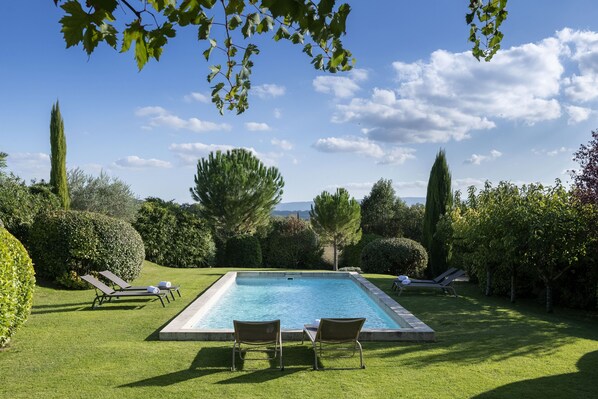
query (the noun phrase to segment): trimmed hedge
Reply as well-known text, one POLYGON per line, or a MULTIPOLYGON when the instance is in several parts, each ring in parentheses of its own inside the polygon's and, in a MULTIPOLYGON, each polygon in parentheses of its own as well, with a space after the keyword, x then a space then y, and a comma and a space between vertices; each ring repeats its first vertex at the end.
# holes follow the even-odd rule
POLYGON ((133 225, 140 234, 145 245, 146 255, 147 260, 166 266, 182 268, 193 267, 208 267, 214 264, 216 248, 212 235, 207 225, 194 211, 193 206, 182 206, 172 202, 166 202, 157 198, 148 198, 139 210, 136 220, 133 225))
POLYGON ((75 211, 57 211, 38 215, 30 231, 30 245, 36 271, 39 276, 70 288, 83 288, 87 286, 78 276, 96 271, 109 270, 126 280, 132 280, 138 277, 145 256, 143 243, 140 236, 130 224, 122 220, 95 213, 75 211))
POLYGON ((316 233, 311 228, 309 222, 293 217, 286 218, 276 218, 272 220, 270 230, 261 242, 264 267, 289 268, 299 268, 303 269, 316 268, 320 266, 323 250, 316 233))
POLYGON ((21 243, 3 227, 0 227, 0 347, 4 347, 9 341, 16 331, 26 320, 30 313, 35 282, 33 264, 27 252, 21 243))
POLYGON ((387 238, 373 241, 364 247, 361 257, 361 267, 364 272, 368 273, 401 274, 415 277, 423 275, 427 264, 428 258, 427 253, 423 246, 417 242, 406 238, 387 238))
POLYGON ((223 262, 225 267, 246 268, 256 268, 262 266, 262 254, 260 242, 256 236, 241 236, 239 237, 232 237, 226 242, 223 262))

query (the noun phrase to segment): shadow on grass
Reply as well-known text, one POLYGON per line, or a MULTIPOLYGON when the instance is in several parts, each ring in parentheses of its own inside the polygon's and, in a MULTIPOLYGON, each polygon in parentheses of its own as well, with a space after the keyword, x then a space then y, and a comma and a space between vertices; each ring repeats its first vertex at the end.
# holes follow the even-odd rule
POLYGON ((423 367, 435 362, 448 362, 458 364, 481 363, 489 359, 500 360, 520 356, 546 356, 556 352, 562 346, 579 338, 598 339, 598 331, 590 323, 577 320, 573 323, 564 322, 562 317, 546 314, 540 306, 527 306, 522 303, 512 304, 501 298, 484 298, 473 284, 464 283, 456 285, 460 296, 456 298, 434 291, 410 292, 399 297, 390 290, 393 278, 368 278, 375 284, 386 292, 417 317, 436 331, 437 342, 421 344, 409 343, 401 344, 392 350, 385 351, 381 356, 390 357, 412 354, 402 358, 400 363, 415 367, 423 367))
MULTIPOLYGON (((237 366, 238 371, 233 372, 230 370, 232 363, 232 342, 230 347, 207 347, 200 350, 188 369, 173 372, 122 385, 118 388, 143 387, 154 386, 161 387, 174 385, 178 383, 200 378, 218 373, 226 373, 232 377, 218 384, 257 383, 269 381, 303 370, 311 365, 310 359, 311 351, 306 347, 296 346, 283 348, 284 361, 295 366, 290 368, 286 367, 282 372, 278 367, 278 359, 270 360, 270 368, 264 369, 254 369, 248 370, 244 368, 246 362, 238 361, 237 366), (297 365, 307 365, 301 368, 297 365)), ((261 365, 266 364, 265 360, 256 362, 261 365)))
POLYGON ((502 386, 474 397, 476 399, 507 398, 544 397, 549 398, 553 397, 572 398, 576 397, 593 398, 598 397, 598 384, 595 383, 598 377, 598 351, 594 351, 586 354, 577 361, 578 372, 551 376, 528 380, 520 381, 502 386))

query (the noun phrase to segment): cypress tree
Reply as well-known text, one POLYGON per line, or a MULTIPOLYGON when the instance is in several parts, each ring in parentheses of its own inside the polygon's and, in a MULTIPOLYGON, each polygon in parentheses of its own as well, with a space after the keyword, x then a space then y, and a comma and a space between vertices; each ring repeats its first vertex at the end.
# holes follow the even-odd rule
POLYGON ((59 197, 63 209, 68 210, 70 207, 70 199, 68 189, 66 166, 66 139, 64 133, 64 124, 60 112, 58 100, 52 107, 51 114, 50 130, 51 160, 50 184, 54 193, 59 197))
POLYGON ((431 170, 427 190, 425 210, 423 226, 423 243, 428 252, 429 256, 428 271, 433 275, 438 275, 447 269, 450 253, 446 243, 442 242, 440 238, 435 235, 437 228, 437 224, 440 219, 450 208, 452 202, 451 181, 451 177, 446 158, 445 152, 441 149, 438 153, 431 170))

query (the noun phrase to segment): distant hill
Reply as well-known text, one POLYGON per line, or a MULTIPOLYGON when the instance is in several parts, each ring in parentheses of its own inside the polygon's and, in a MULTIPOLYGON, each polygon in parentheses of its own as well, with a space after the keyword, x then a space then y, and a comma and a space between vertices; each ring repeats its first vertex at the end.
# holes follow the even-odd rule
MULTIPOLYGON (((272 213, 272 215, 277 216, 281 216, 285 217, 290 215, 294 215, 298 213, 300 218, 305 219, 309 219, 309 211, 313 205, 313 201, 304 201, 302 202, 293 202, 281 203, 277 205, 275 209, 272 213)), ((425 204, 425 197, 402 197, 406 204, 410 206, 418 203, 425 204)), ((357 201, 361 202, 361 198, 357 201)))

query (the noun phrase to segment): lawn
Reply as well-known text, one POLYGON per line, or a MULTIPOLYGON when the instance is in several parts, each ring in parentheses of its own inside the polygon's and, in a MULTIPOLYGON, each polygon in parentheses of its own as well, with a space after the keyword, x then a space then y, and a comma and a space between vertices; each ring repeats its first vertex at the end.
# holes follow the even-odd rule
MULTIPOLYGON (((40 286, 36 288, 32 313, 28 321, 15 336, 8 350, 0 352, 0 398, 247 398, 251 397, 266 398, 385 398, 390 397, 413 398, 579 398, 598 397, 598 318, 596 314, 556 308, 554 315, 544 314, 541 304, 521 303, 513 305, 502 299, 483 297, 475 286, 465 283, 458 284, 459 298, 444 296, 436 292, 425 293, 407 292, 398 301, 437 332, 437 343, 363 343, 366 369, 313 371, 311 367, 313 356, 309 346, 289 341, 284 346, 285 372, 270 368, 266 361, 246 362, 244 371, 230 372, 232 342, 163 342, 158 340, 158 330, 229 269, 174 269, 146 263, 137 284, 155 283, 165 278, 181 284, 182 297, 164 308, 157 301, 119 301, 95 310, 90 309, 94 291, 70 291, 40 286)), ((389 293, 392 276, 366 275, 374 283, 389 293)), ((323 365, 349 366, 358 364, 358 358, 340 361, 324 360, 323 365)))

